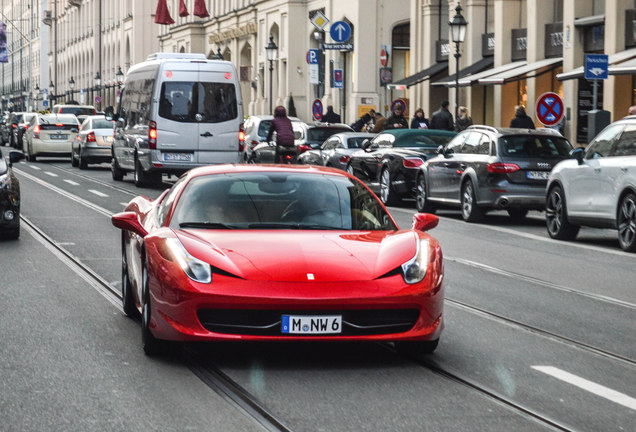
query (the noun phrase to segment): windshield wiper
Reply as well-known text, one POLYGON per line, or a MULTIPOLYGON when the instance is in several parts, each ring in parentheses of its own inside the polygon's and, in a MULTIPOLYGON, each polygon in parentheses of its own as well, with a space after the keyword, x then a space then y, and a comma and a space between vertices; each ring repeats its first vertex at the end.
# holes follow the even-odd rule
POLYGON ((225 223, 211 222, 184 222, 179 224, 179 228, 196 228, 219 229, 236 229, 237 227, 233 225, 223 224, 225 223))
POLYGON ((274 222, 272 223, 253 223, 248 225, 248 229, 300 229, 300 224, 296 223, 287 223, 283 222, 279 223, 274 222))

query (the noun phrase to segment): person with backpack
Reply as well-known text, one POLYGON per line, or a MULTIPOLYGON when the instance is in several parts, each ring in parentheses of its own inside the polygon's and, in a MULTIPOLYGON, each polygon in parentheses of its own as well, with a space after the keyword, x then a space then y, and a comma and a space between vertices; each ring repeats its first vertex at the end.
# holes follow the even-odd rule
POLYGON ((286 156, 291 156, 292 161, 297 155, 294 139, 294 134, 291 121, 287 116, 287 112, 284 106, 276 106, 274 113, 274 117, 271 123, 266 140, 268 142, 272 141, 273 133, 276 132, 276 144, 275 163, 286 163, 287 161, 286 156))

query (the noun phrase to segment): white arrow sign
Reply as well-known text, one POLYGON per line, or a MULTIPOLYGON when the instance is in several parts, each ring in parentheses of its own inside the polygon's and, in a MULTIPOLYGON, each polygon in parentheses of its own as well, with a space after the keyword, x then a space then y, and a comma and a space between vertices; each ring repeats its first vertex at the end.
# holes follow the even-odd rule
POLYGON ((596 76, 599 76, 604 73, 604 69, 600 68, 593 68, 588 71, 596 76))

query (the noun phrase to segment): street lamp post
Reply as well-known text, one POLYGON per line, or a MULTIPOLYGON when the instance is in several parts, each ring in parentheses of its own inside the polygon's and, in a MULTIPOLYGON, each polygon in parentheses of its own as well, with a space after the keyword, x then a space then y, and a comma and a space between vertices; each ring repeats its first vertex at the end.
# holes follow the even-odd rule
POLYGON ((97 89, 99 98, 99 107, 101 111, 101 75, 99 71, 97 71, 95 76, 94 78, 95 88, 97 89))
POLYGON ((270 89, 269 94, 269 103, 270 113, 273 113, 273 62, 277 59, 277 55, 278 47, 275 43, 272 35, 270 33, 269 41, 268 45, 265 47, 269 64, 270 80, 269 85, 270 89))
POLYGON ((451 31, 451 36, 452 40, 456 45, 456 50, 454 56, 456 60, 455 95, 455 122, 458 118, 459 88, 458 80, 459 82, 459 60, 461 56, 460 51, 460 43, 464 42, 467 26, 467 22, 461 14, 462 8, 458 1, 457 7, 455 9, 456 13, 452 21, 449 22, 449 26, 451 31))
POLYGON ((53 81, 50 81, 49 88, 50 93, 49 95, 52 105, 55 101, 56 103, 55 86, 53 82, 53 81))

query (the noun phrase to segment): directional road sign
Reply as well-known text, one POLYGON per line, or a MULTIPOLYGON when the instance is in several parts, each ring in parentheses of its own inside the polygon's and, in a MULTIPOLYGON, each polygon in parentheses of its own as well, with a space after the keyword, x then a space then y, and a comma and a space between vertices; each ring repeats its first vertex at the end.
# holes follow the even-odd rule
POLYGON ((347 41, 351 36, 351 28, 347 22, 341 21, 336 21, 331 25, 330 30, 330 34, 332 39, 337 43, 342 43, 347 41))
POLYGON ((564 105, 563 101, 558 94, 552 92, 548 92, 543 94, 538 98, 535 109, 535 113, 538 120, 545 126, 554 126, 560 122, 564 115, 564 105))
POLYGON ((323 14, 319 11, 317 11, 311 19, 311 22, 317 29, 322 31, 327 24, 329 23, 329 19, 323 14))
POLYGON ((323 107, 322 103, 320 99, 315 99, 312 105, 312 113, 315 120, 319 120, 322 118, 323 112, 323 107))
POLYGON ((307 63, 311 65, 312 64, 319 64, 319 59, 318 61, 319 55, 319 50, 317 49, 309 49, 307 52, 306 57, 307 63))
POLYGON ((340 89, 344 88, 343 87, 343 69, 334 69, 334 87, 340 89))
POLYGON ((585 54, 585 79, 591 80, 606 79, 608 78, 608 55, 602 54, 585 54))

